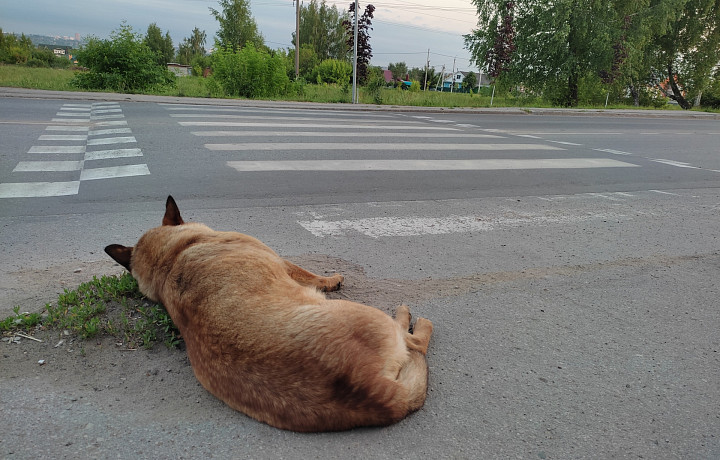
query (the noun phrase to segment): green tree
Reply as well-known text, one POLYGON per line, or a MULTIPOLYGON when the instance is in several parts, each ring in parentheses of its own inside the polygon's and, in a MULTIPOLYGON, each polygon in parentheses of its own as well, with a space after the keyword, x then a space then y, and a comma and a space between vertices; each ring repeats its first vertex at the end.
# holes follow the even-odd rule
POLYGON ((558 104, 569 106, 576 106, 579 98, 578 89, 580 79, 588 73, 597 73, 608 66, 611 54, 610 37, 612 10, 607 2, 596 0, 560 0, 549 2, 538 0, 529 0, 516 4, 502 0, 473 0, 478 9, 478 29, 465 37, 466 45, 472 52, 474 61, 479 67, 491 70, 505 79, 543 92, 558 104))
POLYGON ((683 2, 677 0, 666 2, 670 4, 684 3, 675 9, 667 28, 653 40, 651 46, 656 47, 655 76, 658 83, 667 82, 670 90, 666 90, 666 95, 677 102, 684 110, 692 107, 692 100, 700 96, 703 90, 709 86, 712 73, 720 62, 720 0, 687 0, 683 2))
MULTIPOLYGON (((372 21, 375 9, 373 4, 367 5, 363 14, 358 19, 358 35, 357 58, 357 70, 358 84, 365 84, 368 80, 368 70, 370 61, 372 57, 372 48, 369 42, 370 38, 368 30, 372 30, 372 21)), ((349 17, 343 21, 343 25, 346 30, 347 42, 348 48, 351 53, 354 48, 355 38, 354 40, 355 8, 354 1, 349 8, 349 17)))
MULTIPOLYGON (((335 5, 328 6, 325 0, 310 0, 309 4, 300 6, 300 20, 299 29, 301 50, 304 45, 309 45, 313 50, 320 60, 331 59, 347 59, 349 52, 343 22, 347 17, 347 13, 339 11, 335 5)), ((292 32, 292 43, 295 43, 295 32, 292 32)))
POLYGON ((219 28, 216 37, 220 47, 227 48, 231 48, 236 51, 244 48, 247 43, 251 43, 257 48, 264 47, 264 40, 258 29, 256 22, 252 16, 248 0, 219 0, 221 11, 215 9, 210 7, 209 9, 214 18, 219 22, 219 28))
POLYGON ((205 45, 206 43, 206 35, 205 31, 202 31, 195 27, 192 32, 190 37, 184 38, 178 48, 177 59, 178 63, 185 65, 190 65, 195 60, 206 55, 205 45))
POLYGON ((466 90, 471 91, 475 89, 478 83, 477 78, 474 72, 469 72, 464 78, 462 82, 462 85, 463 89, 468 89, 466 90))
MULTIPOLYGON (((300 77, 308 81, 315 81, 317 77, 316 66, 321 62, 314 48, 311 44, 305 43, 307 44, 301 44, 299 56, 299 73, 300 77)), ((291 48, 286 51, 286 64, 288 75, 291 79, 295 80, 295 50, 291 48)))
POLYGON ((143 41, 140 35, 134 33, 132 27, 123 22, 119 28, 111 32, 110 39, 99 39, 95 37, 91 37, 86 45, 77 52, 77 57, 79 64, 90 69, 85 72, 78 73, 72 81, 75 86, 86 89, 105 89, 123 92, 140 92, 156 86, 173 84, 175 80, 173 76, 167 69, 165 65, 158 65, 157 55, 143 41))
POLYGON ((394 80, 399 80, 397 79, 405 80, 408 75, 408 68, 406 62, 399 62, 397 63, 389 63, 388 68, 391 72, 394 80))
POLYGON ((170 62, 172 62, 175 55, 174 46, 168 30, 164 37, 161 30, 156 23, 151 23, 148 27, 145 37, 143 41, 148 47, 158 55, 157 62, 161 65, 165 65, 170 62))
POLYGON ((14 34, 4 34, 0 28, 0 62, 3 62, 11 64, 21 64, 25 63, 31 58, 34 47, 30 38, 22 34, 19 37, 14 34))

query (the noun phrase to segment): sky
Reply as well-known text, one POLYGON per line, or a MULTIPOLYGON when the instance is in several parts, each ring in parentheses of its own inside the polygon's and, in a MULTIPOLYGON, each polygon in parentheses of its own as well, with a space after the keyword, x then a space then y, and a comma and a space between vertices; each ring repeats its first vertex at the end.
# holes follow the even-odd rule
MULTIPOLYGON (((72 0, 68 1, 48 0, 0 0, 0 28, 5 32, 74 37, 77 32, 81 36, 93 35, 104 39, 125 20, 138 33, 144 34, 149 24, 155 22, 163 33, 169 31, 175 47, 196 27, 206 32, 208 39, 207 48, 212 46, 219 25, 209 11, 209 7, 220 9, 217 0, 72 0)), ((430 50, 429 62, 439 72, 444 64, 446 72, 452 71, 454 59, 456 70, 477 71, 470 61, 470 54, 464 47, 462 35, 469 33, 476 26, 477 16, 470 0, 443 0, 441 7, 436 0, 413 0, 409 3, 398 0, 370 1, 376 7, 370 39, 373 55, 371 64, 386 68, 389 63, 404 62, 410 67, 424 67, 430 50)), ((250 0, 251 11, 269 48, 295 48, 291 43, 291 34, 295 29, 295 8, 293 0, 250 0)), ((351 1, 326 0, 329 5, 336 5, 340 11, 347 10, 351 1)), ((360 12, 370 2, 360 2, 360 12)))

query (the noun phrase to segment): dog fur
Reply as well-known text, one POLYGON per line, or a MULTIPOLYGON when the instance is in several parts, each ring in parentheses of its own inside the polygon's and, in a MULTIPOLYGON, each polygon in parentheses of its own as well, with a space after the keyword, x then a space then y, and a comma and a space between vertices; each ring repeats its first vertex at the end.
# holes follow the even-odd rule
POLYGON ((344 430, 361 426, 382 426, 394 423, 423 406, 426 397, 428 369, 425 356, 432 333, 432 322, 418 317, 411 334, 408 306, 398 306, 394 319, 376 308, 344 300, 329 300, 320 291, 338 290, 344 279, 340 274, 327 277, 315 275, 283 259, 257 239, 240 233, 215 231, 200 223, 184 223, 173 197, 168 197, 162 225, 145 233, 133 248, 112 244, 104 249, 114 259, 129 270, 138 282, 141 292, 152 300, 162 302, 181 333, 196 377, 207 390, 233 408, 277 428, 305 432, 344 430))

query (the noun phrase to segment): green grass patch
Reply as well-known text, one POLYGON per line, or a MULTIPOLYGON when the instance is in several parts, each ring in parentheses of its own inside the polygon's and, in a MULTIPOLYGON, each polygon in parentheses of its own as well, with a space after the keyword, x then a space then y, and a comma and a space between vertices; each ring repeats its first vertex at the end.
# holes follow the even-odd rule
POLYGON ((29 331, 41 323, 42 317, 41 313, 36 313, 20 312, 20 306, 13 307, 13 315, 9 316, 1 321, 0 322, 0 331, 29 331))
POLYGON ((77 71, 65 69, 41 68, 35 68, 18 65, 0 65, 0 86, 62 91, 73 91, 78 89, 70 84, 70 81, 74 76, 77 71))
MULTIPOLYGON (((557 107, 543 98, 527 94, 496 94, 491 98, 491 88, 482 88, 479 94, 439 92, 435 91, 413 91, 390 88, 379 88, 376 92, 362 86, 359 90, 359 99, 360 103, 402 106, 461 108, 511 107, 528 108, 544 108, 557 107)), ((80 90, 70 83, 78 70, 27 67, 22 65, 0 65, 0 86, 66 91, 80 90)), ((289 95, 270 98, 271 100, 325 103, 351 103, 352 90, 350 85, 318 84, 307 84, 293 83, 293 89, 289 95)), ((179 97, 222 98, 226 97, 218 82, 211 78, 189 76, 176 78, 175 86, 155 86, 145 92, 149 94, 179 97)), ((678 106, 669 104, 656 107, 638 107, 611 100, 607 108, 603 104, 580 104, 579 109, 637 109, 651 110, 659 108, 674 110, 680 110, 678 106)), ((694 108, 695 111, 718 111, 704 108, 694 108)))
POLYGON ((0 321, 0 330, 7 332, 30 331, 39 328, 66 330, 84 339, 105 335, 113 336, 125 346, 132 349, 140 347, 151 348, 158 342, 162 342, 169 348, 177 347, 182 341, 180 334, 163 306, 150 301, 141 294, 136 281, 128 272, 120 276, 103 276, 81 284, 76 289, 66 290, 59 296, 55 305, 47 303, 44 313, 20 313, 20 307, 14 308, 14 314, 0 321))

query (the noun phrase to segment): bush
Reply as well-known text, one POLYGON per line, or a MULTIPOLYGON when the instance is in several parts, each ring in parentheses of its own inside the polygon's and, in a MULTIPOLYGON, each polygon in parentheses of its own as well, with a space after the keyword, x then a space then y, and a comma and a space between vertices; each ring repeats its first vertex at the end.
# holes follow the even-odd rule
POLYGON ((175 84, 175 78, 165 67, 157 63, 157 54, 144 44, 140 35, 135 34, 130 26, 123 24, 119 29, 112 32, 110 40, 103 40, 93 37, 77 54, 78 63, 90 70, 86 72, 78 73, 72 83, 79 88, 112 90, 122 92, 141 92, 157 87, 175 84))
POLYGON ((213 73, 211 79, 222 88, 225 95, 229 96, 253 98, 274 97, 287 94, 290 89, 290 80, 287 75, 283 58, 279 54, 273 55, 265 51, 256 49, 252 43, 248 43, 244 48, 236 52, 229 48, 218 49, 212 54, 211 58, 213 73))
POLYGON ((348 62, 335 59, 325 59, 316 67, 317 79, 317 84, 325 83, 336 84, 341 86, 345 86, 349 84, 352 73, 352 67, 348 62))

